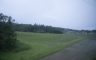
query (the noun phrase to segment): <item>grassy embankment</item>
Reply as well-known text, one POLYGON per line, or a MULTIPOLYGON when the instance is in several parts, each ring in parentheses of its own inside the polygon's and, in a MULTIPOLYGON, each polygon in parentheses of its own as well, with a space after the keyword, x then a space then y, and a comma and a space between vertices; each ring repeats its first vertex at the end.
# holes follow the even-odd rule
POLYGON ((72 45, 73 44, 78 42, 84 39, 84 36, 79 34, 74 35, 76 34, 56 34, 42 33, 37 33, 23 32, 17 32, 17 37, 20 42, 26 45, 21 45, 23 44, 20 45, 21 47, 22 48, 26 48, 22 50, 17 49, 17 51, 13 52, 9 52, 0 54, 1 56, 0 57, 1 59, 0 60, 38 60, 44 57, 45 56, 46 56, 61 50, 67 47, 72 45))

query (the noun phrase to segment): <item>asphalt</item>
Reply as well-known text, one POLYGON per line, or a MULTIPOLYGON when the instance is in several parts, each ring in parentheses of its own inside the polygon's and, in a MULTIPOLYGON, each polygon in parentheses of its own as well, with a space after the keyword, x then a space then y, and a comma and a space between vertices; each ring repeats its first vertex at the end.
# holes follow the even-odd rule
POLYGON ((63 50, 52 55, 46 57, 40 60, 92 60, 93 57, 96 57, 96 40, 85 40, 81 42, 73 45, 70 47, 66 48, 63 50))

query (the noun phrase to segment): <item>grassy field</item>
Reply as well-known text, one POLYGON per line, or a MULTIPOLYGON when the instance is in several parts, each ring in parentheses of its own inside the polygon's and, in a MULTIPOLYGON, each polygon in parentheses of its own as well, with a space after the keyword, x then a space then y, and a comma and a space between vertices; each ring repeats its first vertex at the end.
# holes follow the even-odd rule
POLYGON ((17 32, 17 38, 20 42, 24 44, 23 46, 21 43, 20 47, 22 48, 26 48, 22 50, 21 48, 20 52, 18 48, 18 51, 13 52, 1 53, 0 52, 1 57, 0 55, 0 60, 38 60, 44 57, 45 56, 52 54, 65 48, 72 45, 73 44, 78 42, 84 39, 84 36, 79 34, 66 34, 68 33, 64 34, 56 34, 42 33, 37 33, 23 32, 17 32))

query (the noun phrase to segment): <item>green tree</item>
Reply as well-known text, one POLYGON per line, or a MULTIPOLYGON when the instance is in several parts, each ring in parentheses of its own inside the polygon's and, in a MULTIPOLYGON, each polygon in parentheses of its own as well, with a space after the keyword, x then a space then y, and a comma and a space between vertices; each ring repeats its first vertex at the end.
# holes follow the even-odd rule
POLYGON ((5 14, 0 13, 0 50, 4 50, 2 51, 6 50, 10 50, 15 48, 16 46, 16 36, 15 32, 13 28, 13 19, 9 16, 3 15, 5 14))

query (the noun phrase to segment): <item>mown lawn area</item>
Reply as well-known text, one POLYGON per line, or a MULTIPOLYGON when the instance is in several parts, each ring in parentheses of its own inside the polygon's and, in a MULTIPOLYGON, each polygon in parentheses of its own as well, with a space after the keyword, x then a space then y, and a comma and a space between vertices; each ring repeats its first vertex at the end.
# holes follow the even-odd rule
POLYGON ((62 34, 57 34, 43 33, 38 33, 24 32, 17 32, 17 38, 20 42, 24 44, 25 45, 20 45, 21 48, 24 48, 25 46, 25 50, 22 50, 22 49, 19 51, 12 52, 0 53, 0 60, 38 60, 48 55, 52 54, 65 48, 72 45, 73 44, 78 42, 82 40, 83 40, 84 36, 79 34, 66 34, 68 33, 62 34), (26 48, 27 46, 27 50, 26 48))

